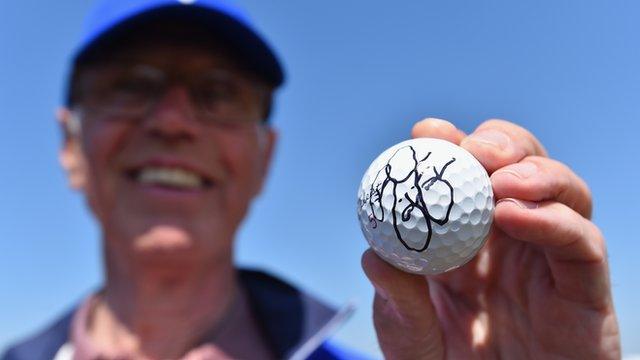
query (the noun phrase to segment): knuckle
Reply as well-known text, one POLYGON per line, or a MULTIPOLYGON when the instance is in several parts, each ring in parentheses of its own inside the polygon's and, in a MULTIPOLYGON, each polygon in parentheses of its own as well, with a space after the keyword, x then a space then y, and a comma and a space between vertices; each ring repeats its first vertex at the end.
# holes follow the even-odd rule
POLYGON ((588 219, 591 217, 592 207, 592 193, 587 183, 568 166, 560 161, 553 160, 557 169, 554 174, 558 182, 558 196, 568 201, 569 205, 582 215, 588 219))
POLYGON ((593 208, 593 197, 592 192, 590 188, 585 182, 581 180, 584 185, 583 186, 585 193, 585 205, 584 214, 583 214, 587 219, 591 219, 592 218, 593 208))
POLYGON ((488 129, 500 130, 504 132, 512 137, 523 137, 530 139, 536 139, 530 131, 514 122, 502 119, 494 118, 490 119, 486 120, 478 126, 478 130, 490 130, 488 129))
POLYGON ((509 121, 501 119, 496 118, 493 118, 486 120, 479 125, 477 129, 498 129, 506 127, 518 126, 513 123, 509 121))
POLYGON ((551 209, 553 209, 549 216, 545 219, 546 224, 544 227, 548 229, 548 233, 553 235, 555 237, 564 239, 567 244, 573 243, 586 237, 586 230, 584 225, 583 227, 583 218, 578 216, 575 212, 565 205, 557 202, 551 202, 551 209))
POLYGON ((594 240, 598 243, 600 248, 602 249, 604 254, 606 251, 606 243, 604 235, 601 229, 591 221, 590 220, 586 220, 584 221, 588 224, 587 227, 589 232, 594 240))
POLYGON ((535 165, 537 169, 537 174, 541 175, 545 175, 549 176, 556 172, 557 169, 555 164, 548 158, 542 156, 534 155, 527 155, 520 161, 526 163, 531 163, 535 165))
POLYGON ((593 250, 594 261, 599 262, 605 261, 607 257, 607 254, 605 238, 601 230, 591 221, 584 219, 585 226, 583 227, 584 231, 584 235, 587 241, 589 241, 591 246, 593 250))
POLYGON ((500 119, 490 119, 485 121, 478 127, 477 131, 491 129, 501 131, 510 137, 514 142, 518 144, 522 151, 526 154, 536 154, 547 157, 547 151, 534 134, 527 129, 513 122, 500 119))
POLYGON ((547 189, 548 197, 556 199, 566 204, 586 218, 590 218, 592 209, 592 194, 586 182, 580 177, 568 166, 562 162, 557 160, 540 156, 529 156, 522 161, 527 161, 535 163, 545 180, 545 188, 547 189))

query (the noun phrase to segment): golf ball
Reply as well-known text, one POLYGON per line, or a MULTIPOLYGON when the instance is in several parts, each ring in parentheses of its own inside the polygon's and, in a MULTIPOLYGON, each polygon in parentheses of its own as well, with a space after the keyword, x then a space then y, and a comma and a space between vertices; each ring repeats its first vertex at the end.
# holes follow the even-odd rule
POLYGON ((402 142, 386 150, 374 160, 364 175, 359 189, 357 210, 360 225, 366 239, 375 252, 386 261, 403 271, 428 275, 441 273, 460 267, 474 257, 485 242, 493 220, 494 206, 493 192, 488 174, 481 164, 468 152, 460 147, 444 140, 428 138, 418 138, 402 142))

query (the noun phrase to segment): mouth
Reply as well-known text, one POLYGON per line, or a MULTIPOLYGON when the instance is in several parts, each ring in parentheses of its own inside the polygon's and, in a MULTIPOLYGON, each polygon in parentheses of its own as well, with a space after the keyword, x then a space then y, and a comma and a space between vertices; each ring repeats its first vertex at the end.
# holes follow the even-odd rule
POLYGON ((205 190, 210 189, 213 185, 213 180, 208 176, 184 167, 172 165, 149 165, 139 167, 126 171, 126 175, 129 179, 137 184, 145 186, 159 187, 173 190, 192 191, 205 190))

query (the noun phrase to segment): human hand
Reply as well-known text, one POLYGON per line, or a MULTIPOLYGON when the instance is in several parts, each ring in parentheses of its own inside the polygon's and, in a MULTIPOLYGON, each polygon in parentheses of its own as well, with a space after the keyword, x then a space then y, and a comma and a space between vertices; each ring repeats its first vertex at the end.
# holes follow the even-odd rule
POLYGON ((592 204, 589 190, 585 183, 566 166, 547 157, 545 149, 531 133, 515 124, 500 120, 490 120, 479 126, 473 134, 467 136, 450 123, 442 120, 428 119, 414 125, 412 136, 441 138, 459 145, 474 155, 490 174, 496 201, 494 223, 486 245, 472 261, 457 270, 436 276, 425 277, 402 272, 384 262, 369 248, 362 257, 362 267, 376 289, 374 301, 374 322, 382 351, 387 359, 545 358, 616 359, 621 357, 619 331, 612 301, 606 250, 603 235, 590 220, 592 204))

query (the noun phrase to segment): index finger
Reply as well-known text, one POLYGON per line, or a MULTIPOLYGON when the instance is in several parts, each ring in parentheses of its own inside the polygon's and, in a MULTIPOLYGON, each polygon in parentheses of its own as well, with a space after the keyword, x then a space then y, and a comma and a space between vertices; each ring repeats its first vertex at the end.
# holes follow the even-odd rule
POLYGON ((539 141, 527 130, 513 123, 507 121, 494 119, 486 121, 482 124, 470 135, 461 141, 460 146, 464 148, 474 155, 487 170, 491 174, 496 170, 508 165, 518 162, 528 156, 547 156, 547 152, 539 141))

